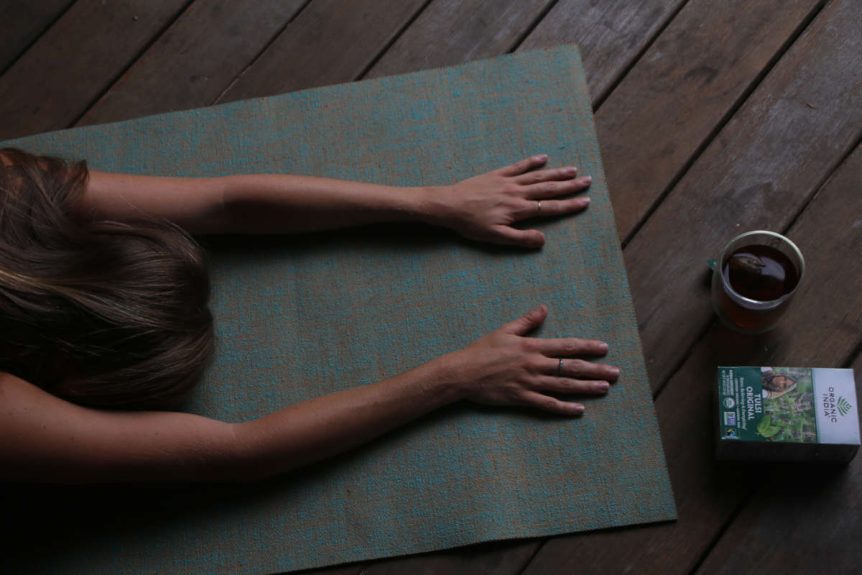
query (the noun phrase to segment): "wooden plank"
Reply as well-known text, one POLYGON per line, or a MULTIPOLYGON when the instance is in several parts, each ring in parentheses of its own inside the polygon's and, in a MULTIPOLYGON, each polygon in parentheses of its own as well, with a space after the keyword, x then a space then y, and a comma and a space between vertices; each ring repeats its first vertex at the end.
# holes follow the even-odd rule
POLYGON ((712 319, 712 308, 704 291, 703 262, 717 254, 726 242, 739 232, 751 229, 784 229, 857 138, 862 124, 862 100, 859 96, 858 78, 862 76, 862 3, 843 0, 830 2, 715 139, 632 240, 624 252, 648 368, 654 389, 659 389, 712 319))
MULTIPOLYGON (((596 573, 689 573, 750 494, 768 480, 770 473, 787 467, 737 464, 719 464, 714 461, 713 389, 716 365, 765 365, 842 366, 853 356, 862 338, 862 259, 851 257, 862 249, 862 234, 858 233, 862 220, 862 198, 857 187, 862 169, 862 152, 859 148, 825 185, 788 233, 805 254, 808 276, 777 331, 762 337, 742 337, 715 323, 659 397, 656 406, 679 513, 678 522, 666 524, 556 538, 549 541, 534 558, 524 575, 565 572, 586 564, 596 573)), ((825 497, 817 488, 789 479, 796 489, 787 491, 787 497, 810 498, 825 497)), ((725 552, 714 559, 716 566, 740 552, 730 539, 725 552)), ((775 546, 776 562, 783 544, 777 531, 768 546, 775 546)), ((744 563, 745 554, 736 569, 728 572, 749 572, 752 563, 744 563)), ((764 540, 749 552, 760 558, 766 544, 764 540)), ((801 536, 816 537, 807 527, 799 527, 801 536)), ((790 512, 772 505, 768 508, 778 515, 790 512)), ((861 523, 857 513, 851 521, 857 530, 861 523)), ((836 11, 830 24, 836 24, 842 12, 836 11)), ((779 520, 767 517, 764 521, 771 525, 779 520)), ((847 28, 832 30, 839 35, 847 28)), ((858 547, 846 552, 859 554, 858 547)), ((821 29, 829 34, 829 23, 821 29)), ((758 508, 748 513, 756 517, 758 508)), ((820 572, 802 569, 795 572, 820 572)))
POLYGON ((65 13, 0 79, 0 140, 39 132, 65 128, 72 124, 138 54, 184 8, 187 0, 129 0, 109 4, 95 0, 80 0, 65 13))
POLYGON ((622 238, 628 237, 701 146, 710 139, 712 132, 735 107, 771 60, 782 52, 784 43, 794 36, 823 4, 823 0, 730 0, 723 2, 708 0, 691 0, 682 10, 598 110, 596 120, 619 232, 622 238))
POLYGON ((533 22, 542 15, 551 0, 436 0, 427 7, 418 18, 373 67, 365 77, 371 78, 463 63, 471 60, 491 57, 508 52, 529 29, 533 22))
POLYGON ((593 102, 601 102, 607 95, 612 87, 654 37, 687 0, 644 0, 637 2, 626 0, 611 0, 600 2, 593 0, 561 0, 556 4, 522 43, 518 50, 527 50, 558 45, 564 43, 576 43, 580 49, 593 102))
MULTIPOLYGON (((862 560, 862 490, 862 456, 858 456, 846 467, 789 466, 776 469, 762 482, 755 500, 746 506, 717 544, 697 573, 707 574, 720 573, 736 574, 749 571, 754 564, 760 573, 858 573, 862 560)), ((856 375, 857 398, 862 396, 862 353, 852 365, 856 375)))
POLYGON ((5 2, 0 5, 0 74, 4 71, 14 60, 22 54, 33 41, 37 39, 74 0, 44 0, 37 2, 5 2))
POLYGON ((207 105, 214 101, 230 83, 264 48, 304 4, 306 0, 197 0, 177 20, 87 112, 77 124, 84 125, 120 120, 134 117, 207 105))
POLYGON ((254 97, 265 96, 301 89, 355 80, 423 6, 426 0, 316 0, 303 10, 266 51, 217 101, 222 102, 254 97))

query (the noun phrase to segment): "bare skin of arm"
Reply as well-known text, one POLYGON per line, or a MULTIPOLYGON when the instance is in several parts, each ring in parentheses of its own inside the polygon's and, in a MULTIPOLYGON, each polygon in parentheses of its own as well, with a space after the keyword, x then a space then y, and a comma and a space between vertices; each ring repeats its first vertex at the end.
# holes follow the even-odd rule
POLYGON ((557 377, 558 357, 585 357, 605 355, 608 346, 596 340, 531 338, 526 335, 541 324, 549 310, 542 305, 458 351, 443 356, 395 377, 289 406, 264 417, 244 423, 227 423, 191 414, 171 412, 111 412, 80 407, 53 396, 12 375, 0 375, 0 479, 65 483, 143 481, 247 481, 279 474, 349 450, 436 409, 463 399, 485 404, 530 406, 565 416, 581 416, 584 405, 551 397, 547 392, 601 395, 618 376, 617 368, 577 359, 568 360, 565 372, 557 377))
POLYGON ((513 227, 514 223, 537 216, 556 216, 576 213, 586 209, 589 199, 578 195, 590 186, 590 177, 578 177, 575 167, 539 169, 547 163, 547 156, 540 155, 524 159, 514 164, 448 185, 407 188, 300 175, 270 174, 237 175, 209 178, 156 177, 91 171, 89 184, 77 213, 82 218, 129 220, 148 216, 165 217, 197 234, 224 233, 298 233, 393 221, 420 221, 449 228, 470 239, 535 248, 544 245, 544 235, 537 229, 526 230, 513 227))

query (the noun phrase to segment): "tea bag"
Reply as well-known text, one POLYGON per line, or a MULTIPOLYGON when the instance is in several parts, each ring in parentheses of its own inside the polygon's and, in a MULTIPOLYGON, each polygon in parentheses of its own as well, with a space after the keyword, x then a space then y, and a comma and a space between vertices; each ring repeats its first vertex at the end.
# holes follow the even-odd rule
POLYGON ((734 290, 741 295, 756 300, 767 301, 779 298, 785 293, 786 283, 786 270, 779 262, 770 257, 746 251, 740 251, 731 255, 727 261, 730 283, 734 290))

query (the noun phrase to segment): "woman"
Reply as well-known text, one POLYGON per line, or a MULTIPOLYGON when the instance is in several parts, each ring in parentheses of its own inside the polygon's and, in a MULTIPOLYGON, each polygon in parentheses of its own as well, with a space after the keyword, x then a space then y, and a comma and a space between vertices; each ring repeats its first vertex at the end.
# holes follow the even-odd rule
POLYGON ((544 169, 548 157, 538 156, 446 186, 402 188, 305 176, 263 174, 202 178, 150 177, 90 171, 85 162, 71 163, 7 148, 0 151, 0 466, 0 479, 57 482, 245 480, 267 477, 344 452, 442 406, 461 400, 487 404, 529 406, 568 416, 583 414, 583 404, 556 399, 549 393, 603 395, 619 373, 615 367, 578 359, 605 355, 606 343, 572 338, 544 339, 527 336, 546 319, 547 307, 539 306, 469 345, 392 378, 299 403, 250 422, 233 424, 175 411, 202 373, 213 351, 213 320, 208 307, 209 285, 203 253, 189 234, 317 231, 384 221, 418 220, 450 228, 470 239, 538 249, 545 241, 539 230, 518 230, 512 224, 527 217, 572 214, 587 208, 588 198, 569 197, 588 188, 591 179, 577 176, 574 168, 544 169))

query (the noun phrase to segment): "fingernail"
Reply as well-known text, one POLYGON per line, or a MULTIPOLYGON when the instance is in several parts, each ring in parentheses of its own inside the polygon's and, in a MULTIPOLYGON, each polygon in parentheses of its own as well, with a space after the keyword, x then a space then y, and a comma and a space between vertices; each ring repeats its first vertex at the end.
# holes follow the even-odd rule
POLYGON ((607 343, 605 342, 600 342, 599 347, 601 350, 605 352, 608 351, 609 347, 607 343))
POLYGON ((614 377, 618 377, 620 374, 620 369, 616 367, 613 367, 612 370, 611 370, 614 376, 614 377))
POLYGON ((577 170, 575 167, 568 167, 564 168, 563 173, 567 175, 572 175, 576 174, 577 170))
POLYGON ((574 414, 579 415, 584 413, 585 409, 584 405, 575 403, 574 405, 573 403, 571 408, 573 413, 574 414))
POLYGON ((538 161, 542 161, 547 160, 548 156, 545 154, 540 154, 534 157, 538 161))
POLYGON ((587 183, 591 183, 592 182, 592 178, 591 176, 587 176, 586 175, 585 180, 587 183))
POLYGON ((600 382, 596 384, 596 388, 598 391, 605 392, 609 390, 609 383, 607 382, 600 382))

